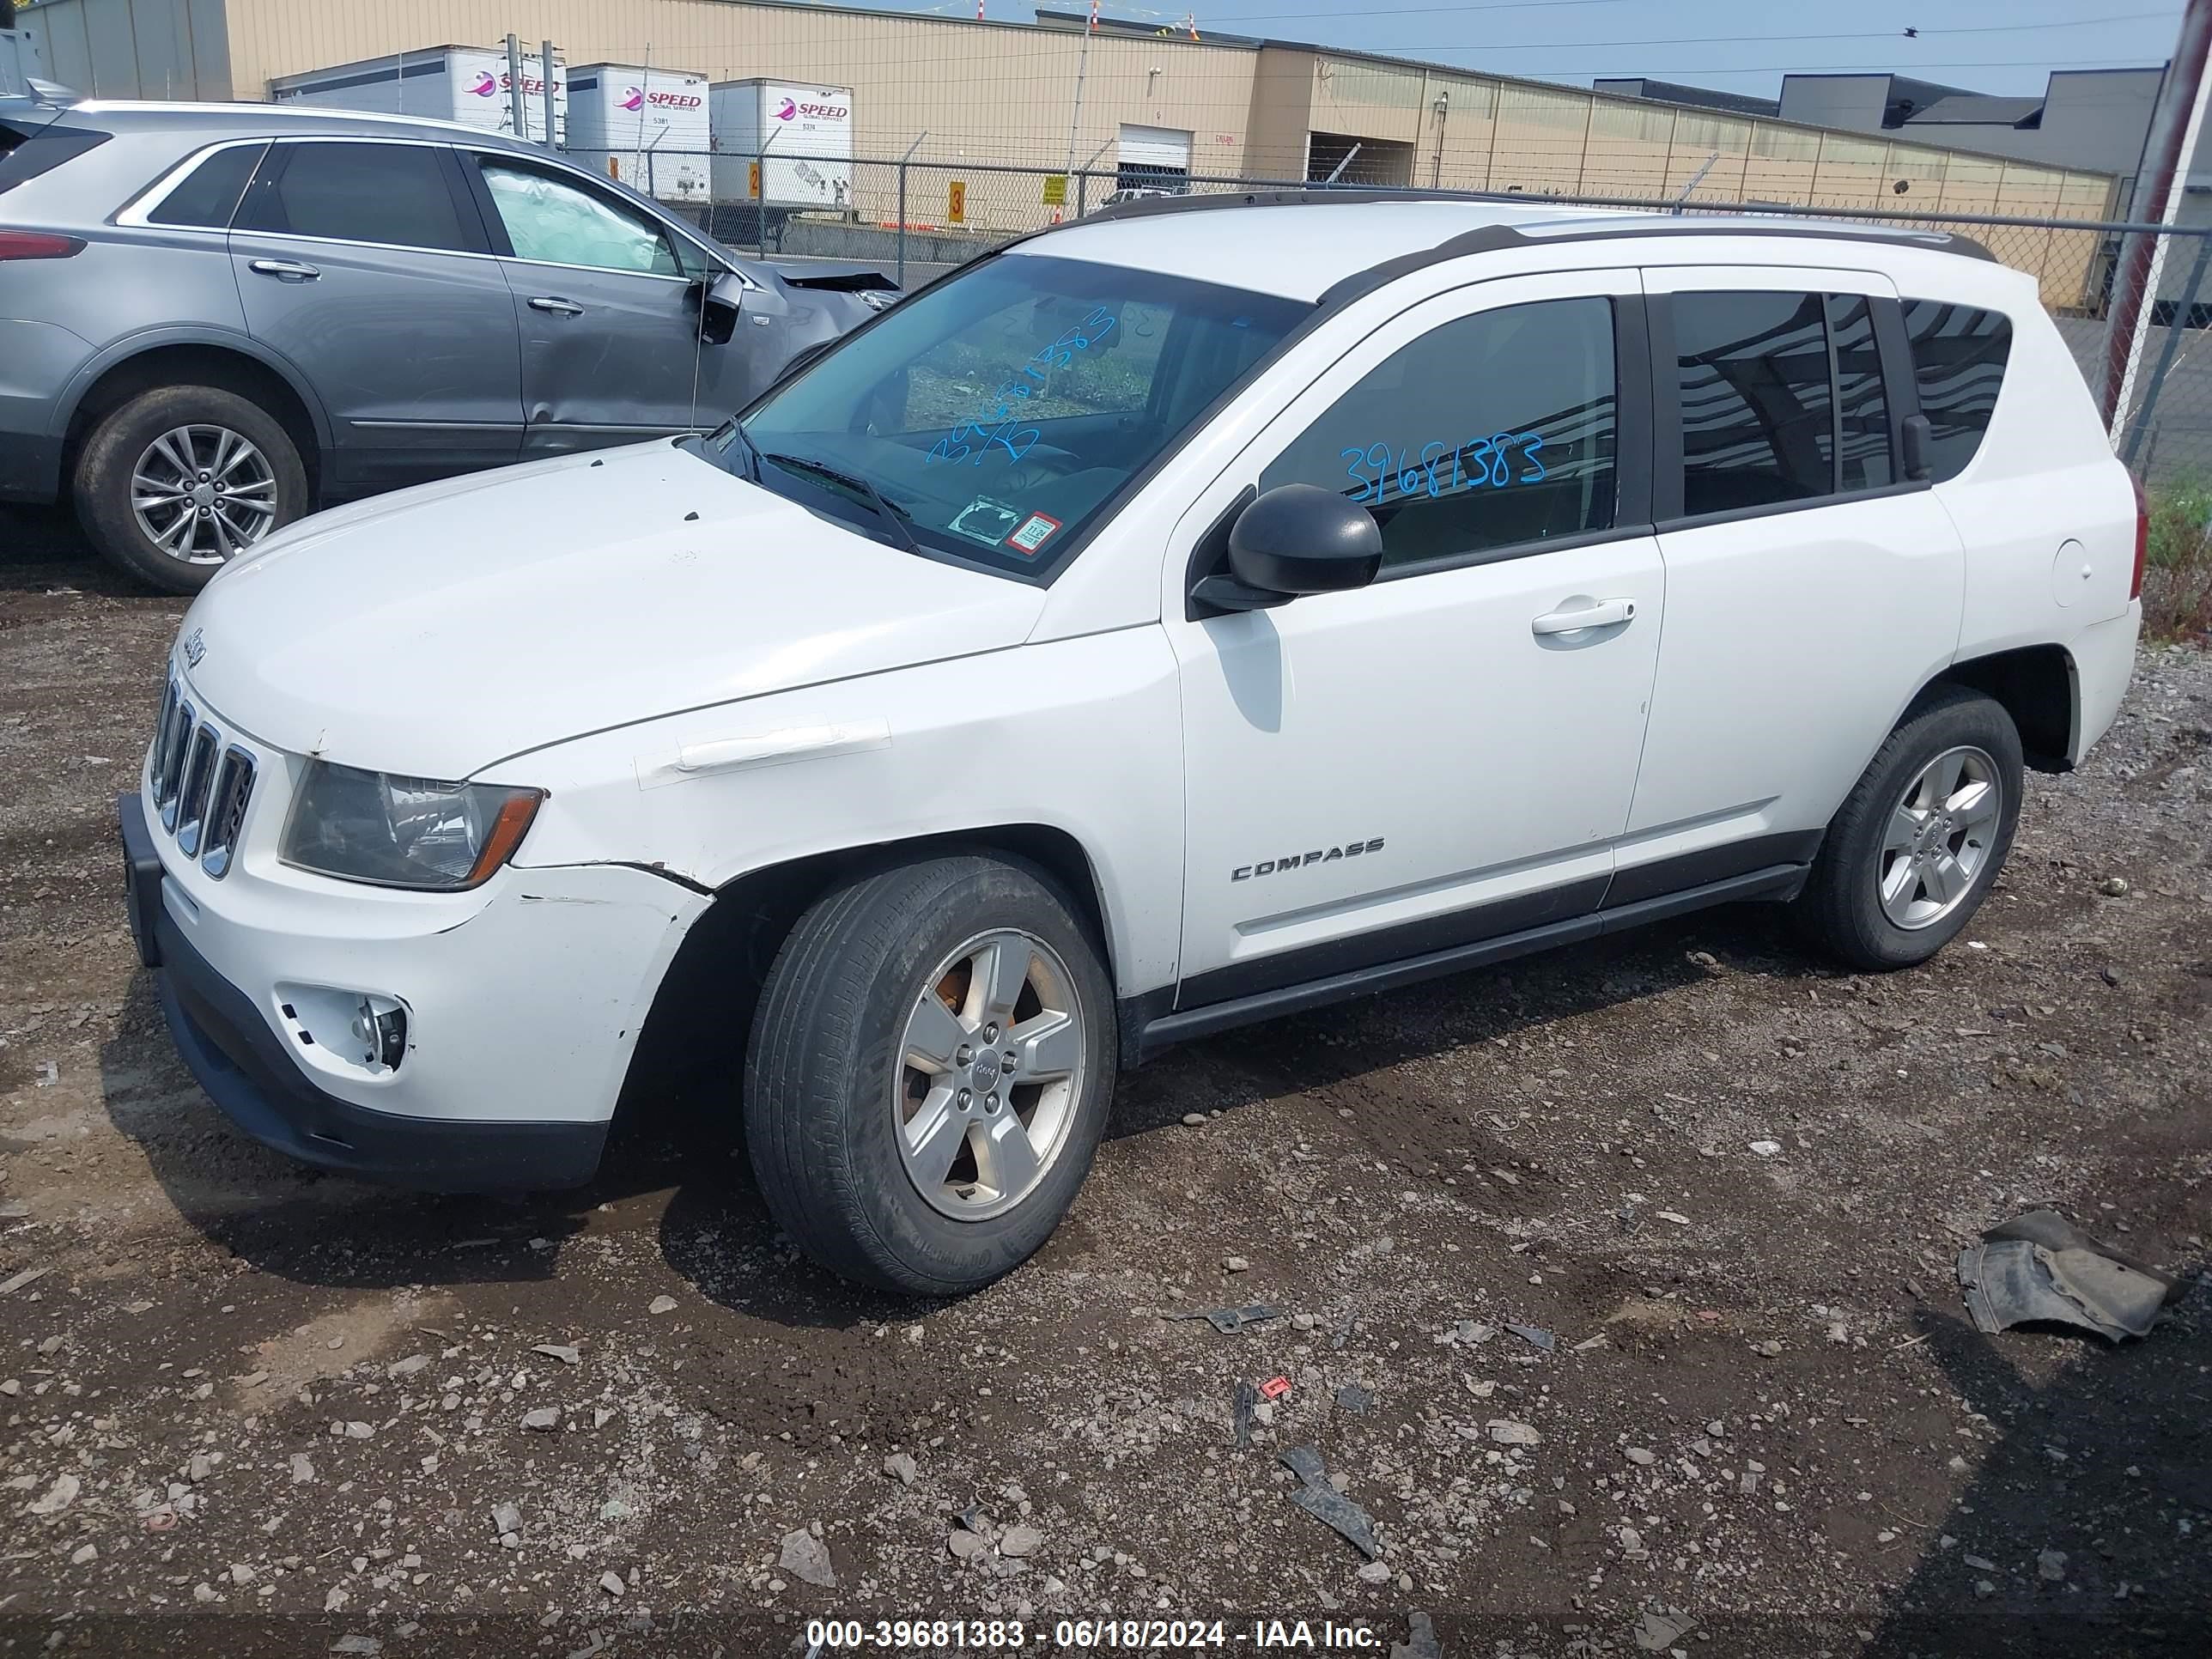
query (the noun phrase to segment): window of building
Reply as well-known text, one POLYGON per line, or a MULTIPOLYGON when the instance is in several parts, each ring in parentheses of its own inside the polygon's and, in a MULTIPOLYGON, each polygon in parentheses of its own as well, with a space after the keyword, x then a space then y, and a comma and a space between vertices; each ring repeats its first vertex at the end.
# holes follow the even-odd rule
POLYGON ((1593 297, 1541 301, 1483 312, 1448 322, 1391 355, 1346 392, 1262 471, 1261 489, 1300 482, 1336 489, 1370 507, 1382 530, 1385 569, 1610 528, 1615 514, 1616 382, 1612 302, 1593 297))

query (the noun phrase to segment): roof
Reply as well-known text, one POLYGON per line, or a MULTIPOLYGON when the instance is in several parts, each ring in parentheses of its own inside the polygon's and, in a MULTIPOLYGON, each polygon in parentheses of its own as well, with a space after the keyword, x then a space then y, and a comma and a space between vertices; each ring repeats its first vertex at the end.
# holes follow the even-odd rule
POLYGON ((427 118, 369 112, 311 104, 220 103, 94 99, 69 104, 64 115, 83 117, 117 132, 200 131, 210 138, 271 135, 289 132, 349 132, 372 137, 424 137, 434 133, 458 137, 481 147, 510 149, 530 154, 544 154, 541 147, 490 129, 427 118))
POLYGON ((1025 240, 1012 250, 1158 271, 1316 302, 1334 289, 1398 262, 1504 250, 1530 243, 1617 236, 1774 236, 1907 246, 1990 257, 1967 239, 1892 227, 1733 215, 1691 215, 1516 203, 1440 193, 1287 191, 1212 197, 1174 197, 1121 204, 1025 240))
POLYGON ((1959 94, 1942 97, 1907 116, 1905 125, 1987 125, 2016 126, 2041 112, 2045 100, 2040 97, 1959 94))
POLYGON ((1594 78, 1591 90, 1599 94, 1754 117, 1778 118, 1779 100, 1695 86, 1691 84, 1641 76, 1617 76, 1594 78))

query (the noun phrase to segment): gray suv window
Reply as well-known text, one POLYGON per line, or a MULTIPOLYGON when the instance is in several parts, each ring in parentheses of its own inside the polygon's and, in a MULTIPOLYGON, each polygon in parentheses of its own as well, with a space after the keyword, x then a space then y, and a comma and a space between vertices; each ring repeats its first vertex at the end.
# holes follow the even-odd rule
POLYGON ((268 179, 257 183, 239 228, 435 250, 482 252, 477 234, 463 226, 449 179, 447 155, 441 149, 410 144, 337 142, 279 143, 268 179))
POLYGON ((168 191, 158 205, 145 215, 148 224, 227 229, 244 191, 266 149, 264 144, 243 144, 223 149, 208 156, 184 179, 168 191))

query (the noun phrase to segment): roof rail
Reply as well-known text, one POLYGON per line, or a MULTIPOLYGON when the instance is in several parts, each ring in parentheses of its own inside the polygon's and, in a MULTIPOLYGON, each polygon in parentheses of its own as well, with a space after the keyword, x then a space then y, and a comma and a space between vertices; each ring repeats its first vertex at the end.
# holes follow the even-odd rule
MULTIPOLYGON (((1654 203, 1642 210, 1613 205, 1593 208, 1586 218, 1566 211, 1585 204, 1559 202, 1562 221, 1574 227, 1533 234, 1514 224, 1495 224, 1472 228, 1429 250, 1407 254, 1375 269, 1394 275, 1438 260, 1479 253, 1625 235, 1776 236, 1863 240, 1883 245, 1911 246, 1997 263, 1984 244, 1952 232, 1826 220, 1745 223, 1755 209, 1714 219, 1675 214, 1668 204, 1654 203)), ((1141 198, 1108 206, 1056 228, 1233 208, 1440 202, 1522 207, 1536 205, 1545 198, 1438 189, 1352 189, 1283 187, 1141 198)), ((1345 281, 1359 283, 1370 272, 1345 281)))

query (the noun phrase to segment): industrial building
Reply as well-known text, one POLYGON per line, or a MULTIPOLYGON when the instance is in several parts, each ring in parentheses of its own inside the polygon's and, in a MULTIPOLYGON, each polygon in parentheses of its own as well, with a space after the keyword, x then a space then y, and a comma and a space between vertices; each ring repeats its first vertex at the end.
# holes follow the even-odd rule
MULTIPOLYGON (((1049 180, 989 169, 1095 169, 1125 185, 1194 177, 1345 180, 1538 194, 1671 199, 1694 185, 1700 200, 2098 219, 2115 206, 2116 171, 1966 151, 1901 131, 1811 125, 1736 108, 1695 107, 1305 44, 1224 37, 1110 22, 1092 33, 1078 9, 1017 22, 747 0, 380 0, 376 5, 308 4, 298 0, 38 0, 20 13, 55 78, 97 95, 259 100, 287 77, 442 43, 551 42, 565 63, 663 66, 714 82, 772 76, 851 90, 854 214, 883 222, 896 215, 890 165, 899 158, 971 176, 930 183, 904 218, 1024 228, 1054 200, 1049 180)), ((2055 232, 2045 248, 2007 258, 2040 271, 2051 304, 2080 304, 2093 279, 2096 238, 2055 232)))

